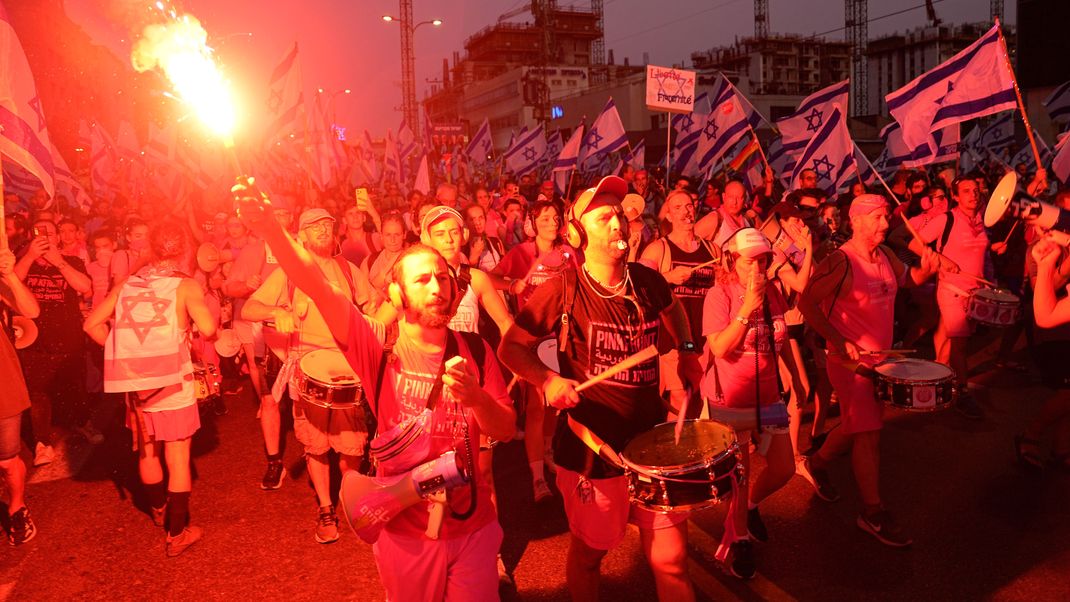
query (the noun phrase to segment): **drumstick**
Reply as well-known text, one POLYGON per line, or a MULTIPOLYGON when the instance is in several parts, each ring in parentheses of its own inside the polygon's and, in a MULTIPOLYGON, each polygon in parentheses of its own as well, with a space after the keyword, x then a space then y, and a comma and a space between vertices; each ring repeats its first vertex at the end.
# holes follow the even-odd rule
POLYGON ((574 389, 578 393, 616 375, 656 356, 658 354, 656 345, 650 345, 637 353, 610 367, 601 373, 589 379, 574 389))
MULTIPOLYGON (((690 394, 687 394, 684 398, 682 406, 679 411, 674 429, 674 444, 678 445, 681 436, 686 413, 687 413, 688 405, 690 398, 690 394)), ((690 391, 686 392, 690 393, 690 391)))
POLYGON ((917 353, 917 349, 884 349, 886 350, 862 351, 859 352, 860 355, 905 355, 917 353))
POLYGON ((1002 241, 1005 246, 1008 242, 1015 230, 1015 229, 1020 222, 1020 220, 1015 220, 1012 224, 1012 226, 1008 232, 1004 240, 1002 241))
MULTIPOLYGON (((996 284, 990 281, 975 275, 965 272, 960 271, 955 273, 967 277, 992 288, 999 288, 996 284)), ((940 270, 947 273, 952 273, 945 270, 940 270)))
POLYGON ((698 265, 689 268, 692 272, 701 268, 703 268, 720 262, 720 258, 715 258, 708 261, 698 265))

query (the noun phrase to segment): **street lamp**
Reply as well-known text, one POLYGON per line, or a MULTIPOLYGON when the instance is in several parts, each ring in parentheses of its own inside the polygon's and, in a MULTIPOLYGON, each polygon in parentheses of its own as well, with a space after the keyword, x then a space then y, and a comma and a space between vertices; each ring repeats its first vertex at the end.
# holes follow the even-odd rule
POLYGON ((443 21, 439 19, 428 20, 413 24, 412 9, 412 0, 399 0, 399 18, 391 15, 383 15, 382 19, 386 22, 398 22, 401 28, 402 78, 402 102, 403 114, 406 122, 413 131, 418 131, 415 85, 413 37, 415 32, 420 26, 429 24, 436 27, 442 25, 443 21))
MULTIPOLYGON (((332 125, 337 125, 337 121, 335 112, 334 103, 337 97, 343 94, 348 95, 352 93, 351 88, 346 88, 338 90, 329 93, 327 103, 325 108, 331 119, 332 125)), ((322 95, 329 92, 320 86, 317 90, 318 94, 322 95)))

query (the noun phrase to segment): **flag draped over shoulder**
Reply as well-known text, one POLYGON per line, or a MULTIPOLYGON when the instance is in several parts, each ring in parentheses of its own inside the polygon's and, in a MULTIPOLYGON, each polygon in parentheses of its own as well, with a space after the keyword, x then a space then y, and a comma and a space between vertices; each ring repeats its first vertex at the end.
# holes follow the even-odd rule
POLYGON ((821 128, 806 147, 795 167, 792 176, 792 188, 801 188, 800 175, 803 170, 810 169, 817 174, 817 186, 832 196, 843 185, 854 172, 854 147, 841 108, 836 106, 821 128))
POLYGON ((27 59, 8 17, 5 7, 0 2, 0 128, 0 153, 23 168, 37 178, 50 197, 55 195, 54 163, 51 151, 52 145, 48 135, 44 114, 27 59))
POLYGON ((831 114, 835 104, 841 107, 848 107, 849 80, 845 80, 820 90, 804 99, 794 113, 776 121, 776 125, 781 134, 783 147, 802 150, 823 125, 825 117, 831 114))
POLYGON ((911 149, 926 143, 935 146, 932 133, 956 123, 1015 108, 1014 76, 1006 59, 1005 49, 998 23, 979 39, 947 61, 886 96, 889 111, 902 127, 904 141, 911 149))

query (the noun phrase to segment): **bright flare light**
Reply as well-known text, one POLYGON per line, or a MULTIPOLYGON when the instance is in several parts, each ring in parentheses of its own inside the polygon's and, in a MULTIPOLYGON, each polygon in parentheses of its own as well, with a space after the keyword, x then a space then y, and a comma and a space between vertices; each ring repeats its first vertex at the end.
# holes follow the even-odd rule
POLYGON ((159 68, 171 82, 179 97, 190 106, 208 128, 223 138, 225 145, 232 146, 236 115, 233 99, 228 82, 213 59, 211 50, 207 44, 207 33, 196 19, 187 14, 168 23, 148 25, 132 51, 132 64, 138 72, 159 68))

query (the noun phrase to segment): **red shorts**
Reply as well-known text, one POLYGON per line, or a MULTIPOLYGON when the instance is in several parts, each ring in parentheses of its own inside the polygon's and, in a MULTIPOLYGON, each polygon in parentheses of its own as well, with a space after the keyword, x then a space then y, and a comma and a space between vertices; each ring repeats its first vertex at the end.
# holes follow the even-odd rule
POLYGON ((871 380, 851 372, 835 361, 826 362, 829 379, 837 394, 841 409, 841 427, 845 434, 851 434, 879 430, 883 427, 882 413, 883 405, 876 400, 874 384, 871 380))
POLYGON ((591 479, 593 498, 585 503, 579 494, 580 474, 558 466, 556 476, 556 483, 562 495, 571 533, 584 542, 587 546, 597 550, 609 550, 619 545, 625 536, 627 524, 634 524, 642 529, 662 529, 672 527, 687 520, 691 514, 687 512, 669 513, 652 511, 630 503, 627 480, 624 476, 602 479, 591 479))
POLYGON ((423 602, 433 600, 498 600, 498 576, 496 559, 503 537, 503 532, 497 520, 492 522, 466 535, 451 539, 432 540, 425 537, 407 537, 394 534, 384 529, 373 547, 377 568, 388 599, 392 602, 423 602))

